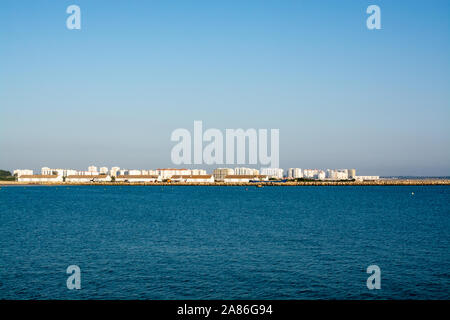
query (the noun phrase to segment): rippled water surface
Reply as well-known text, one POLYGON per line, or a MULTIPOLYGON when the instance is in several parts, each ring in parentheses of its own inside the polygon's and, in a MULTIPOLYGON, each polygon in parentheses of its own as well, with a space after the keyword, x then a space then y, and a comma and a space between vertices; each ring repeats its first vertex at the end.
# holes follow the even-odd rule
POLYGON ((450 186, 360 187, 162 187, 96 186, 64 187, 13 186, 0 188, 0 299, 337 299, 450 299, 450 186), (368 290, 366 286, 366 268, 373 263, 381 267, 381 290, 368 290), (68 290, 66 269, 70 264, 81 267, 81 290, 68 290))

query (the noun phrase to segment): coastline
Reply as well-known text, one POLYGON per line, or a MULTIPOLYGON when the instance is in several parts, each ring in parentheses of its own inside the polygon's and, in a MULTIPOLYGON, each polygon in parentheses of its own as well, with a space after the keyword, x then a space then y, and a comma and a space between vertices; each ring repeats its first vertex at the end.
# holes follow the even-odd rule
POLYGON ((13 186, 250 186, 254 187, 261 186, 420 186, 443 185, 450 185, 450 179, 379 179, 381 180, 369 181, 313 181, 291 182, 282 182, 238 183, 226 183, 222 182, 206 183, 161 182, 132 182, 89 182, 85 183, 79 182, 59 182, 55 183, 51 182, 29 182, 5 181, 0 181, 0 187, 13 186))

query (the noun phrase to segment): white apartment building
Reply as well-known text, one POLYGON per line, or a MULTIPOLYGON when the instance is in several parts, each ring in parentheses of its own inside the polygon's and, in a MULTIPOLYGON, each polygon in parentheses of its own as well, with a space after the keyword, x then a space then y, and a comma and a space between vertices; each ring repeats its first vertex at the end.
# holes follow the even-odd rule
POLYGON ((261 171, 261 175, 267 175, 272 178, 281 179, 283 178, 283 174, 284 170, 279 168, 261 168, 260 173, 261 171))
POLYGON ((191 171, 187 169, 180 169, 169 168, 165 169, 158 169, 156 170, 157 174, 162 180, 166 179, 170 179, 172 176, 177 175, 190 175, 191 173, 191 171))
POLYGON ((303 178, 302 169, 298 168, 289 168, 288 171, 288 178, 296 179, 297 178, 303 178))
POLYGON ((318 171, 317 176, 315 176, 316 179, 321 180, 325 180, 326 178, 326 172, 323 170, 319 170, 319 173, 318 171))
MULTIPOLYGON (((69 169, 63 169, 67 172, 63 172, 65 177, 70 176, 80 175, 87 176, 96 176, 100 174, 97 170, 97 167, 93 166, 89 166, 91 167, 88 167, 88 171, 80 171, 69 169)), ((103 175, 107 175, 108 173, 108 169, 107 167, 102 167, 101 170, 104 171, 100 173, 103 175)), ((56 170, 60 170, 58 169, 53 169, 56 170)))
POLYGON ((333 180, 348 180, 349 176, 348 173, 348 169, 327 169, 326 174, 326 178, 333 180))
POLYGON ((237 175, 259 175, 259 170, 252 168, 238 167, 234 169, 234 174, 237 175))
POLYGON ((21 175, 18 179, 19 182, 61 182, 63 181, 63 177, 62 176, 54 175, 21 175))
POLYGON ((56 175, 64 177, 71 175, 77 174, 79 173, 75 170, 71 169, 52 169, 47 167, 43 167, 42 169, 41 167, 41 175, 56 175))
POLYGON ((348 177, 349 179, 353 179, 356 175, 356 170, 354 169, 348 169, 348 177))
POLYGON ((15 171, 14 169, 13 175, 19 177, 23 175, 33 175, 33 170, 27 169, 16 169, 15 171))
POLYGON ((214 181, 224 181, 224 178, 228 175, 234 175, 234 170, 230 168, 217 168, 213 170, 214 181))
POLYGON ((304 169, 303 172, 303 177, 309 179, 314 179, 318 177, 321 170, 315 169, 304 169))
POLYGON ((108 170, 109 171, 107 167, 101 167, 99 171, 101 173, 99 174, 104 174, 104 175, 108 174, 108 170))
POLYGON ((88 172, 96 172, 94 173, 98 172, 97 167, 95 166, 89 166, 88 168, 88 172))
POLYGON ((120 170, 120 167, 112 167, 110 171, 110 175, 115 177, 120 170))

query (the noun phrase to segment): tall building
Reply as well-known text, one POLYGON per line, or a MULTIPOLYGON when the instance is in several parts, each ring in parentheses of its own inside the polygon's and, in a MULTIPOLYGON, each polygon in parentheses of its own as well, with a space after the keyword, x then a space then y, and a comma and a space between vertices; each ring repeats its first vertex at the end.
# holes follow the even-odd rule
POLYGON ((97 167, 95 166, 89 166, 88 168, 88 172, 96 172, 94 173, 98 172, 97 169, 97 167))
POLYGON ((333 180, 347 180, 349 177, 348 170, 346 169, 327 169, 326 174, 326 178, 333 180))
POLYGON ((301 178, 303 177, 302 170, 299 168, 289 168, 288 171, 288 178, 296 179, 297 178, 301 178))
POLYGON ((234 175, 259 175, 259 170, 251 168, 239 167, 238 167, 234 169, 234 175))
POLYGON ((317 178, 321 170, 315 169, 304 169, 303 172, 303 177, 309 179, 313 179, 317 178))
POLYGON ((101 167, 99 172, 101 173, 99 174, 108 174, 108 168, 106 167, 101 167))
POLYGON ((283 177, 284 170, 280 168, 261 168, 260 173, 261 171, 261 175, 267 175, 272 178, 280 179, 284 178, 283 177))
POLYGON ((350 179, 354 179, 354 178, 356 175, 356 170, 354 169, 348 169, 348 178, 350 179))
POLYGON ((316 177, 315 178, 319 180, 325 180, 326 176, 326 175, 325 171, 321 170, 320 169, 316 177))
POLYGON ((43 167, 41 170, 41 175, 55 175, 63 177, 66 177, 70 175, 74 175, 78 173, 76 170, 70 169, 52 169, 48 167, 43 167))
POLYGON ((116 177, 118 172, 120 171, 120 167, 112 167, 110 171, 110 175, 116 177))
POLYGON ((230 168, 216 168, 218 169, 214 169, 213 174, 215 182, 216 181, 224 181, 225 177, 226 176, 230 175, 234 175, 234 170, 230 168))

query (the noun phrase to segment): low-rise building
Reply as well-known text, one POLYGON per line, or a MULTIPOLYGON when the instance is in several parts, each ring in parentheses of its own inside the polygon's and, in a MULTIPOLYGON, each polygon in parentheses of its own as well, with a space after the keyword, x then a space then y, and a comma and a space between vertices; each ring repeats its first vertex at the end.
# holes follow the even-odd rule
POLYGON ((142 183, 150 182, 154 182, 158 181, 158 176, 156 175, 118 175, 115 179, 116 182, 131 182, 129 183, 137 182, 135 183, 144 182, 142 183))
POLYGON ((379 180, 379 176, 354 176, 355 181, 372 181, 379 180))
POLYGON ((69 175, 76 175, 91 176, 96 176, 100 174, 98 172, 82 171, 76 171, 76 173, 72 174, 69 175))
POLYGON ((266 175, 228 175, 224 177, 224 182, 227 183, 247 183, 251 181, 268 181, 270 176, 266 175))
POLYGON ((63 177, 62 176, 54 175, 21 175, 18 179, 19 182, 40 182, 38 183, 47 182, 61 182, 63 181, 63 177))
POLYGON ((191 172, 188 174, 193 175, 207 175, 206 170, 202 169, 192 169, 188 170, 191 172))
POLYGON ((140 170, 133 169, 128 171, 128 175, 134 175, 138 176, 139 175, 143 175, 142 171, 140 170))
POLYGON ((172 180, 176 182, 195 183, 214 183, 214 179, 213 175, 175 175, 171 177, 171 181, 172 180))
POLYGON ((33 175, 33 170, 27 169, 16 169, 15 171, 14 169, 13 175, 17 177, 19 177, 25 175, 33 175))
POLYGON ((70 175, 65 178, 65 182, 80 183, 99 182, 109 182, 112 180, 111 176, 107 175, 70 175))
POLYGON ((170 179, 175 175, 190 175, 190 170, 186 169, 178 169, 172 168, 168 168, 166 169, 157 169, 156 171, 158 176, 160 176, 162 180, 170 179))
POLYGON ((111 176, 107 175, 100 175, 96 176, 93 176, 93 181, 96 182, 111 182, 112 180, 111 176))

